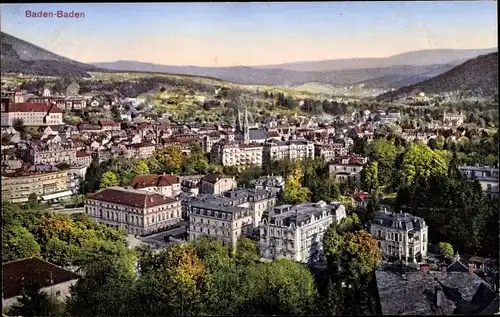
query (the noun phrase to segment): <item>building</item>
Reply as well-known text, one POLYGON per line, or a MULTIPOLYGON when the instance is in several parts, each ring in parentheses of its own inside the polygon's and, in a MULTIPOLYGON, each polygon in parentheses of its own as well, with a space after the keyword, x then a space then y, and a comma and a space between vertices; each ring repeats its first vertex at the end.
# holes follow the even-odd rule
POLYGON ((225 139, 214 144, 211 149, 211 159, 216 162, 222 163, 223 166, 242 166, 255 165, 259 166, 262 165, 263 159, 263 147, 258 144, 242 144, 232 143, 225 139))
POLYGON ((199 185, 201 195, 203 194, 219 195, 229 190, 233 189, 237 187, 237 183, 234 177, 228 176, 218 173, 208 174, 201 178, 199 185))
POLYGON ((348 149, 344 144, 340 143, 336 143, 332 144, 315 144, 314 147, 314 151, 315 157, 323 157, 326 162, 328 162, 332 160, 337 157, 342 157, 347 156, 348 152, 348 149))
POLYGON ((244 122, 241 121, 240 109, 238 107, 237 112, 236 124, 235 135, 235 141, 236 143, 242 145, 251 143, 250 142, 249 128, 248 117, 248 113, 247 109, 245 109, 244 116, 244 122))
POLYGON ((12 126, 16 120, 21 120, 24 126, 42 126, 63 125, 62 112, 55 104, 43 103, 22 103, 8 103, 5 108, 5 111, 2 111, 1 116, 1 126, 12 126))
POLYGON ((485 167, 467 166, 463 166, 458 168, 463 174, 472 179, 478 180, 485 194, 489 197, 498 197, 499 189, 499 169, 497 168, 485 167))
POLYGON ((464 115, 462 111, 461 110, 458 114, 454 113, 449 113, 445 111, 443 113, 443 124, 448 127, 452 127, 461 126, 464 122, 464 115))
POLYGON ((25 288, 34 285, 40 287, 40 291, 52 296, 63 301, 70 296, 70 287, 78 281, 79 275, 36 257, 33 257, 5 263, 2 266, 2 307, 5 308, 14 304, 22 297, 25 288))
POLYGON ((171 197, 176 197, 180 193, 181 189, 181 181, 179 176, 171 174, 165 175, 149 174, 151 175, 137 175, 132 182, 131 187, 138 190, 144 190, 150 192, 156 193, 164 196, 171 197))
POLYGON ((428 246, 428 227, 423 219, 407 213, 397 213, 385 211, 374 212, 373 219, 370 223, 370 232, 378 241, 379 247, 384 255, 388 257, 395 257, 406 261, 411 260, 414 262, 427 258, 428 246))
POLYGON ((99 121, 99 124, 101 128, 101 130, 106 131, 120 131, 121 129, 121 125, 119 122, 109 121, 99 121))
POLYGON ((71 165, 77 163, 77 148, 71 143, 60 143, 58 142, 56 143, 33 144, 29 152, 29 159, 34 165, 41 164, 47 164, 56 165, 61 163, 65 163, 71 165))
POLYGON ((329 173, 334 175, 337 181, 343 182, 352 181, 359 189, 361 186, 361 172, 365 163, 367 162, 367 158, 363 157, 353 156, 346 156, 344 157, 339 157, 335 158, 329 166, 329 173))
POLYGON ((282 176, 278 175, 274 176, 275 175, 266 175, 268 176, 263 176, 253 181, 253 184, 256 190, 263 190, 270 191, 277 195, 282 191, 285 185, 285 182, 282 176))
POLYGON ((122 229, 126 231, 130 234, 143 235, 147 235, 166 230, 174 226, 181 221, 181 208, 180 201, 154 193, 129 188, 111 187, 99 191, 88 197, 85 203, 85 212, 91 217, 97 221, 110 227, 122 229))
POLYGON ((283 205, 275 207, 268 215, 264 216, 260 225, 260 237, 259 248, 262 257, 272 259, 283 257, 288 259, 306 263, 315 263, 321 259, 322 251, 322 238, 328 227, 333 223, 338 223, 342 218, 346 217, 346 211, 344 206, 336 202, 329 204, 322 201, 316 203, 307 203, 296 205, 283 205))
POLYGON ((264 144, 263 151, 263 156, 264 162, 267 162, 287 159, 291 160, 307 158, 314 158, 314 149, 315 151, 314 143, 306 140, 298 140, 278 141, 270 140, 264 144))
POLYGON ((128 149, 129 155, 131 157, 138 159, 147 159, 153 154, 156 149, 156 148, 155 144, 148 142, 142 142, 144 143, 139 143, 131 144, 128 149))
POLYGON ((381 315, 492 315, 499 312, 498 294, 494 291, 480 278, 472 272, 449 272, 445 264, 438 270, 432 270, 430 265, 421 263, 419 271, 408 270, 404 271, 395 267, 385 266, 380 266, 375 272, 381 315))
POLYGON ((75 164, 79 166, 89 166, 92 162, 92 156, 90 153, 83 151, 76 151, 76 160, 75 164))
POLYGON ((31 171, 25 170, 21 170, 9 173, 3 173, 1 177, 2 183, 2 199, 6 201, 10 201, 14 203, 18 203, 27 202, 30 195, 34 194, 40 199, 47 201, 53 201, 58 199, 67 197, 72 195, 67 186, 67 171, 61 171, 55 168, 50 171, 37 170, 31 171))
POLYGON ((212 236, 225 245, 235 247, 238 239, 243 235, 254 235, 254 228, 258 227, 264 212, 274 207, 276 202, 276 198, 272 193, 253 189, 243 189, 239 188, 224 192, 221 196, 205 195, 189 198, 185 201, 184 206, 189 217, 189 240, 194 240, 201 236, 206 235, 212 236))

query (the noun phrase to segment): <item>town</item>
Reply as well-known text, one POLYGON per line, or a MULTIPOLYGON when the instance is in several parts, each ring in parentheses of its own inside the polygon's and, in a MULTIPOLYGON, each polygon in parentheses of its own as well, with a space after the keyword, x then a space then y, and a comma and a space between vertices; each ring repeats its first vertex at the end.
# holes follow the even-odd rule
MULTIPOLYGON (((461 52, 417 51, 423 61, 434 54, 448 57, 435 62, 317 71, 315 62, 229 69, 179 66, 178 70, 127 62, 83 64, 58 55, 2 32, 1 153, 3 316, 58 316, 333 315, 491 315, 500 313, 499 232, 498 90, 497 49, 461 52), (390 68, 402 67, 405 71, 390 73, 390 68)), ((92 17, 92 12, 78 8, 80 22, 92 17)), ((368 65, 378 58, 360 58, 354 62, 368 65)), ((33 7, 33 12, 48 13, 50 9, 33 7)), ((350 65, 351 59, 337 59, 338 63, 350 65)))

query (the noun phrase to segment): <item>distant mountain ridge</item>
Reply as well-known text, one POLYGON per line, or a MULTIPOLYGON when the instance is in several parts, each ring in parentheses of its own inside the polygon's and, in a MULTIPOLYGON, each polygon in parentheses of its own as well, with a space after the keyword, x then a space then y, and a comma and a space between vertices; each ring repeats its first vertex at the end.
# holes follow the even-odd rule
POLYGON ((486 54, 467 61, 454 68, 435 77, 428 79, 416 84, 404 87, 394 91, 383 94, 378 97, 379 100, 391 100, 399 98, 417 91, 428 94, 432 94, 463 90, 470 90, 475 91, 483 95, 487 95, 498 92, 498 52, 486 54))
POLYGON ((454 62, 459 64, 469 59, 485 54, 498 51, 498 48, 488 48, 486 49, 445 49, 423 50, 408 52, 382 58, 358 58, 340 59, 316 61, 304 62, 297 62, 280 64, 263 66, 255 66, 252 68, 265 69, 281 69, 299 71, 318 71, 322 72, 355 69, 384 68, 388 67, 412 65, 413 66, 424 66, 442 64, 448 64, 454 62))
POLYGON ((0 31, 1 73, 20 73, 37 75, 54 76, 73 75, 87 77, 89 76, 87 72, 101 70, 98 67, 75 61, 59 55, 0 31))

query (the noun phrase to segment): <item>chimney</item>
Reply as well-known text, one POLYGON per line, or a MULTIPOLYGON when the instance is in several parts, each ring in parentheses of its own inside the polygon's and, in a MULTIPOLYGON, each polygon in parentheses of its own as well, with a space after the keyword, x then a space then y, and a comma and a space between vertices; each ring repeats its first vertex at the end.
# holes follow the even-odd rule
POLYGON ((420 267, 420 271, 423 272, 427 272, 431 269, 430 268, 429 264, 421 264, 420 267))
POLYGON ((470 273, 474 273, 474 265, 473 263, 469 263, 468 266, 468 272, 470 273))
POLYGON ((442 291, 440 287, 439 286, 435 286, 435 303, 436 307, 440 308, 441 306, 441 293, 442 291))
POLYGON ((441 272, 446 273, 447 271, 447 266, 444 262, 442 265, 441 263, 441 272))

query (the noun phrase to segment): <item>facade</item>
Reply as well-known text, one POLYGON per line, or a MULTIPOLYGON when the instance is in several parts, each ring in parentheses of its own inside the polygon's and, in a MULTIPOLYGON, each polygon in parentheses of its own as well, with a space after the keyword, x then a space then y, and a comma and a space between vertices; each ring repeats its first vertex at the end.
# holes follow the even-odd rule
POLYGON ((237 183, 234 177, 227 176, 217 173, 212 174, 208 174, 201 178, 199 185, 201 194, 220 195, 225 192, 229 190, 233 189, 237 187, 237 183))
POLYGON ((153 154, 156 149, 156 147, 153 143, 143 142, 145 143, 141 143, 131 144, 129 149, 128 150, 131 157, 139 159, 147 159, 153 154))
POLYGON ((65 163, 71 165, 77 163, 77 150, 72 143, 62 144, 64 143, 47 143, 45 144, 37 144, 32 146, 29 153, 29 157, 30 161, 34 164, 47 164, 56 165, 61 163, 65 163))
POLYGON ((259 166, 262 165, 263 159, 263 146, 256 144, 240 144, 232 143, 227 140, 223 140, 216 143, 212 146, 211 152, 211 156, 212 160, 222 163, 223 166, 238 166, 255 165, 259 166))
POLYGON ((274 176, 275 175, 268 175, 259 178, 253 181, 253 184, 256 190, 263 190, 270 191, 277 195, 279 193, 282 191, 285 185, 285 182, 282 176, 278 175, 274 176))
POLYGON ((100 125, 102 130, 105 131, 120 131, 121 129, 121 125, 119 122, 109 121, 99 121, 99 125, 100 125))
POLYGON ((338 223, 342 218, 346 217, 346 211, 344 206, 339 203, 326 204, 325 202, 321 201, 317 203, 307 203, 296 205, 283 205, 275 207, 268 215, 264 216, 260 225, 260 237, 259 248, 262 257, 272 259, 283 257, 288 259, 306 263, 313 263, 320 260, 322 253, 322 238, 328 227, 333 223, 338 223))
POLYGON ((85 203, 85 212, 91 217, 97 221, 110 227, 123 229, 130 234, 143 235, 147 235, 166 230, 174 226, 181 221, 181 208, 180 201, 154 193, 132 189, 133 188, 110 187, 97 192, 89 197, 85 203))
POLYGON ((287 141, 269 141, 264 144, 263 151, 263 156, 264 162, 274 161, 287 159, 289 160, 302 159, 307 157, 314 158, 314 149, 315 151, 314 143, 306 140, 291 140, 287 141))
POLYGON ((25 126, 40 126, 63 125, 62 112, 55 104, 41 103, 11 103, 7 104, 5 111, 1 113, 1 126, 12 126, 14 122, 20 118, 25 126))
POLYGON ((498 197, 499 189, 499 168, 485 167, 467 166, 463 166, 458 168, 463 174, 472 179, 478 180, 486 196, 490 197, 498 197))
POLYGON ((464 123, 464 119, 465 117, 462 111, 461 111, 457 114, 453 113, 449 113, 445 111, 443 113, 443 122, 445 126, 450 127, 456 126, 460 126, 464 123))
POLYGON ((90 153, 83 151, 76 151, 76 165, 81 166, 89 166, 92 162, 92 156, 90 153))
POLYGON ((254 230, 259 224, 264 213, 275 205, 276 199, 272 193, 265 191, 260 191, 253 189, 234 189, 224 192, 222 196, 206 195, 188 198, 184 204, 184 207, 189 217, 189 241, 194 240, 201 236, 206 235, 212 236, 225 245, 235 247, 238 239, 242 236, 254 234, 254 230))
POLYGON ((326 162, 328 162, 332 160, 337 157, 342 157, 347 155, 348 153, 348 149, 344 144, 340 143, 337 143, 333 144, 315 144, 314 147, 314 151, 315 157, 323 157, 326 162))
POLYGON ((379 211, 374 213, 373 219, 370 223, 370 232, 378 241, 379 247, 384 255, 391 257, 395 257, 407 261, 411 259, 414 262, 421 258, 423 259, 427 258, 428 234, 428 227, 423 219, 406 213, 398 213, 383 211, 379 211))
POLYGON ((138 190, 142 190, 159 194, 164 196, 171 197, 176 197, 180 193, 181 189, 181 181, 179 176, 170 174, 171 175, 163 175, 152 174, 148 175, 139 175, 135 177, 131 185, 131 187, 138 190))
POLYGON ((334 174, 337 181, 344 182, 348 181, 352 181, 358 188, 361 186, 361 172, 365 163, 367 162, 367 158, 361 157, 349 156, 341 157, 335 158, 329 166, 329 170, 330 174, 334 174))
POLYGON ((67 182, 67 171, 61 171, 57 170, 51 171, 32 171, 23 170, 2 174, 2 199, 16 203, 27 202, 30 195, 34 193, 37 197, 47 201, 70 196, 72 193, 68 191, 67 182))
POLYGON ((23 293, 24 282, 32 283, 36 283, 41 286, 40 291, 55 297, 60 300, 65 301, 70 295, 70 287, 78 281, 79 275, 36 257, 9 262, 2 264, 2 307, 5 308, 14 304, 22 297, 23 293))

